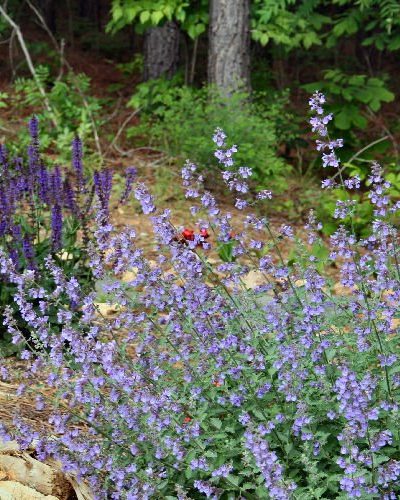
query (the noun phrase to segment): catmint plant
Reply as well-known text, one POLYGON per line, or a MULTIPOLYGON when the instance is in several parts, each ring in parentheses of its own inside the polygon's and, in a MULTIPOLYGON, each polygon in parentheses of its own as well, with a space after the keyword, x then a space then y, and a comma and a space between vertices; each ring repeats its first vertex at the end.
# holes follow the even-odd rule
MULTIPOLYGON (((314 244, 325 245, 320 235, 323 224, 311 211, 302 238, 287 223, 276 229, 256 204, 267 203, 273 194, 268 190, 252 195, 248 182, 252 168, 235 165, 236 146, 229 146, 223 130, 215 130, 215 153, 234 207, 230 213, 222 208, 193 163, 187 162, 182 170, 183 186, 195 220, 191 228, 176 227, 171 209, 160 209, 145 184, 129 180, 124 198, 134 195, 152 224, 158 257, 155 263, 137 246, 134 228, 116 232, 108 215, 109 173, 103 172, 96 176, 96 227, 88 248, 90 270, 118 312, 113 317, 103 317, 96 303, 96 293, 84 293, 78 280, 66 275, 54 256, 45 258, 45 269, 54 284, 46 294, 37 282, 36 270, 28 267, 22 273, 14 259, 2 250, 0 254, 0 273, 16 287, 15 302, 35 341, 35 354, 21 333, 9 307, 5 310, 5 323, 26 364, 18 393, 31 393, 53 429, 50 436, 47 427, 33 429, 17 414, 11 427, 1 426, 2 436, 15 438, 24 449, 35 440, 38 458, 56 457, 66 471, 88 481, 97 499, 202 499, 397 498, 400 492, 398 321, 400 282, 397 229, 393 222, 400 207, 388 198, 389 184, 377 163, 371 170, 369 199, 374 211, 369 236, 361 240, 343 223, 330 238, 328 259, 321 262, 312 250, 314 244), (55 399, 46 399, 36 381, 38 372, 44 375, 55 399), (53 336, 48 312, 56 308, 60 333, 53 336), (261 284, 253 288, 245 283, 250 270, 258 275, 261 284), (218 250, 229 243, 231 256, 215 261, 218 250), (40 298, 40 308, 31 307, 32 297, 40 298), (285 258, 287 245, 294 249, 289 261, 285 258), (130 281, 119 279, 129 270, 130 281), (338 282, 344 292, 335 293, 338 282)), ((314 115, 311 122, 324 167, 334 170, 333 179, 323 185, 339 184, 343 190, 359 188, 359 178, 346 178, 336 152, 343 141, 330 139, 327 127, 332 116, 324 113, 325 96, 317 92, 309 102, 314 115)), ((335 215, 339 221, 350 218, 355 207, 340 200, 335 215)), ((6 383, 13 375, 4 364, 0 373, 6 383)))

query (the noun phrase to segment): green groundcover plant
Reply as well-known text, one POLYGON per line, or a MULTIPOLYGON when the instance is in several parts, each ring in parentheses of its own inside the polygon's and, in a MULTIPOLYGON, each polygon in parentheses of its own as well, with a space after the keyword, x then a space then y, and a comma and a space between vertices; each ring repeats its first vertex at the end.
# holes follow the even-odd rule
MULTIPOLYGON (((193 228, 175 228, 171 211, 158 209, 146 186, 139 182, 133 186, 133 193, 152 222, 159 251, 157 262, 149 261, 135 242, 135 232, 129 228, 116 234, 101 205, 97 209, 97 230, 89 251, 91 272, 103 285, 111 303, 118 305, 119 314, 111 318, 99 318, 94 294, 85 294, 67 280, 51 256, 45 265, 54 278, 53 290, 43 292, 30 269, 21 274, 3 251, 0 255, 0 272, 17 286, 15 300, 36 341, 35 354, 27 346, 21 353, 27 364, 19 392, 32 391, 53 430, 32 428, 17 414, 11 428, 2 427, 2 436, 15 438, 23 448, 35 441, 37 457, 54 456, 62 462, 64 469, 88 480, 98 499, 223 499, 398 498, 400 487, 399 399, 400 387, 398 306, 400 295, 398 232, 394 223, 400 207, 386 195, 390 185, 378 163, 371 168, 369 198, 373 211, 369 236, 359 239, 342 224, 332 235, 323 261, 312 248, 323 243, 319 238, 322 225, 311 211, 302 240, 289 225, 273 228, 266 219, 251 212, 252 203, 267 201, 273 196, 267 189, 249 200, 247 181, 252 169, 235 164, 235 148, 227 147, 225 133, 218 129, 214 135, 215 151, 225 183, 233 195, 235 210, 244 211, 239 219, 221 209, 212 193, 203 188, 203 177, 189 161, 182 170, 183 185, 198 221, 193 228), (64 292, 83 314, 78 325, 72 323, 74 312, 65 304, 59 306, 60 333, 54 334, 46 313, 58 300, 64 292), (35 384, 36 373, 44 374, 57 399, 47 401, 35 384), (214 247, 231 245, 231 258, 215 262, 214 247), (256 289, 245 284, 250 270, 262 279, 256 289), (31 296, 40 298, 40 311, 34 311, 30 305, 31 296), (288 262, 283 248, 291 245, 297 250, 288 262), (131 282, 117 279, 127 269, 131 272, 131 282), (332 293, 337 284, 343 291, 338 295, 332 293)), ((333 116, 324 112, 325 97, 318 92, 309 100, 314 115, 310 120, 325 167, 335 171, 323 184, 326 190, 339 183, 345 192, 360 188, 359 177, 346 177, 336 152, 343 142, 328 137, 327 125, 333 116)), ((349 218, 358 209, 351 199, 339 199, 333 216, 340 221, 349 218)), ((5 321, 16 345, 25 341, 8 312, 5 321)), ((0 376, 7 382, 14 374, 4 364, 0 376)))

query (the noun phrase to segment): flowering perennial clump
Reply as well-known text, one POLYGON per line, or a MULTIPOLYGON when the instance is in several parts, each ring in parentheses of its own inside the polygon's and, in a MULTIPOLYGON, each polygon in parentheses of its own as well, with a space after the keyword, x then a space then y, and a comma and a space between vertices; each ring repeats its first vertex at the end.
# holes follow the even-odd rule
MULTIPOLYGON (((46 258, 46 267, 53 278, 53 287, 47 295, 37 286, 32 268, 20 274, 14 260, 0 251, 0 273, 16 285, 15 300, 37 343, 36 353, 24 347, 21 356, 27 360, 27 371, 19 392, 36 392, 38 409, 45 411, 54 432, 30 430, 26 422, 17 415, 12 428, 2 427, 2 434, 17 439, 23 448, 35 440, 38 457, 55 456, 67 471, 87 479, 99 499, 269 498, 273 499, 328 498, 397 498, 400 492, 400 451, 398 306, 400 295, 398 232, 393 222, 400 208, 387 197, 388 184, 379 165, 374 164, 370 177, 370 201, 374 209, 369 235, 360 240, 349 229, 355 205, 352 199, 338 201, 335 216, 341 224, 329 241, 329 256, 323 261, 312 252, 312 246, 325 244, 318 235, 323 223, 311 211, 302 242, 288 224, 276 229, 254 209, 247 180, 252 169, 235 165, 236 146, 228 147, 225 133, 217 129, 214 140, 224 182, 233 195, 235 210, 241 212, 241 218, 222 210, 213 194, 206 190, 194 164, 188 162, 181 172, 187 199, 193 200, 192 213, 197 216, 197 229, 176 230, 170 210, 159 210, 146 185, 129 181, 133 193, 152 222, 159 253, 157 263, 148 260, 135 243, 135 232, 130 228, 117 234, 107 216, 109 177, 103 173, 95 179, 98 202, 96 235, 89 247, 91 269, 112 304, 118 305, 118 315, 103 319, 96 305, 96 293, 83 294, 76 280, 66 279, 53 257, 46 258), (55 335, 46 314, 63 293, 76 305, 74 310, 66 305, 58 309, 60 329, 55 335), (44 400, 35 382, 36 373, 44 373, 58 397, 55 402, 44 400), (335 280, 320 270, 334 264, 338 268, 337 279, 344 293, 334 294, 335 280), (231 258, 216 263, 214 250, 230 244, 231 258), (250 270, 260 278, 258 286, 249 286, 247 280, 250 270), (296 248, 289 261, 285 261, 284 245, 296 248), (118 279, 123 272, 135 270, 129 283, 118 279), (39 311, 29 307, 32 296, 40 299, 39 311), (77 309, 82 316, 78 325, 72 321, 77 309)), ((332 116, 324 113, 325 96, 317 92, 310 101, 313 130, 318 134, 317 149, 322 152, 324 165, 337 171, 322 185, 328 187, 339 183, 345 191, 359 188, 359 178, 346 178, 335 151, 343 142, 329 139, 327 126, 332 116)), ((25 342, 10 314, 5 321, 16 345, 25 342)), ((272 198, 268 190, 255 195, 256 203, 272 198)), ((4 364, 0 373, 5 382, 13 377, 4 364)))
MULTIPOLYGON (((65 274, 83 284, 91 282, 91 273, 87 266, 87 249, 92 236, 92 230, 89 223, 95 209, 93 201, 95 192, 105 223, 109 215, 109 205, 112 183, 112 173, 107 168, 94 173, 92 182, 84 173, 82 155, 82 143, 77 136, 72 143, 72 168, 62 171, 59 166, 51 167, 47 166, 40 152, 38 121, 34 116, 29 123, 29 130, 31 141, 27 151, 26 162, 23 157, 10 158, 4 145, 0 145, 0 243, 4 252, 12 261, 16 271, 30 270, 34 272, 35 281, 46 290, 52 279, 45 264, 47 256, 52 255, 65 274)), ((0 342, 4 336, 2 321, 4 306, 11 301, 15 291, 15 287, 4 274, 0 278, 0 285, 2 289, 0 296, 0 342)), ((136 171, 132 168, 127 170, 126 188, 121 201, 128 196, 136 171)), ((20 327, 25 326, 20 316, 16 311, 20 327)), ((39 297, 35 297, 36 305, 39 297)))

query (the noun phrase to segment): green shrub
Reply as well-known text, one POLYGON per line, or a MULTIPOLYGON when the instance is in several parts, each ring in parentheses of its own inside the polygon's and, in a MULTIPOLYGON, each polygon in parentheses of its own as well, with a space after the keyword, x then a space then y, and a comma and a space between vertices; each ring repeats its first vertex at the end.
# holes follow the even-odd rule
POLYGON ((363 74, 358 74, 348 75, 344 73, 339 69, 331 69, 324 72, 324 80, 311 83, 302 87, 309 92, 317 90, 321 90, 334 96, 335 100, 334 104, 329 108, 334 114, 334 125, 341 130, 349 130, 353 128, 365 129, 369 123, 365 111, 368 107, 373 113, 380 110, 382 103, 392 102, 396 96, 386 87, 384 78, 368 77, 363 74))
MULTIPOLYGON (((34 78, 19 78, 15 84, 16 95, 15 104, 17 110, 29 108, 34 110, 43 127, 46 132, 42 134, 41 143, 44 148, 52 148, 64 160, 70 158, 70 145, 73 139, 77 135, 87 143, 94 140, 95 128, 102 124, 100 116, 101 104, 99 99, 89 95, 90 91, 90 78, 86 75, 69 73, 61 79, 55 79, 47 66, 37 66, 36 71, 38 79, 47 92, 47 96, 51 111, 43 106, 43 97, 34 78), (55 118, 57 122, 57 129, 53 123, 55 118)), ((10 145, 10 151, 18 154, 26 148, 30 140, 29 135, 25 129, 19 134, 17 145, 10 145)))
MULTIPOLYGON (((217 161, 209 153, 212 142, 210 138, 217 127, 221 125, 233 142, 241 142, 237 156, 239 164, 245 164, 252 167, 258 184, 264 186, 269 186, 272 182, 277 188, 290 168, 277 154, 278 144, 277 131, 282 128, 281 117, 287 99, 271 97, 269 104, 265 94, 258 94, 251 98, 245 93, 237 93, 228 97, 220 95, 215 89, 207 88, 200 90, 187 87, 175 87, 170 82, 160 81, 142 84, 130 102, 130 106, 142 108, 141 125, 128 129, 128 136, 142 139, 148 144, 159 147, 167 154, 182 160, 189 158, 202 168, 217 167, 217 161)), ((279 140, 285 140, 281 135, 279 140)))

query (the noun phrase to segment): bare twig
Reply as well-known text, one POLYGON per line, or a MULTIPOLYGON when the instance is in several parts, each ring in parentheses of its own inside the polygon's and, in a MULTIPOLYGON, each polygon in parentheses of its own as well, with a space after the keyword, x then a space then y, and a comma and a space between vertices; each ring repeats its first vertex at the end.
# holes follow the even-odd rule
POLYGON ((61 39, 60 46, 60 53, 59 51, 60 59, 60 66, 59 73, 56 79, 57 82, 60 81, 64 73, 64 63, 65 57, 64 59, 65 40, 63 39, 61 39))
POLYGON ((103 124, 109 123, 119 112, 121 107, 122 99, 121 95, 120 97, 119 95, 117 102, 114 107, 113 111, 110 113, 108 117, 104 119, 103 124))
POLYGON ((11 35, 10 37, 4 40, 0 40, 0 45, 7 44, 10 42, 11 38, 11 35))
POLYGON ((143 150, 149 150, 153 151, 157 154, 162 155, 165 153, 161 150, 146 146, 135 148, 125 151, 118 147, 117 144, 114 144, 113 147, 121 156, 130 157, 134 153, 143 150))
POLYGON ((332 180, 334 179, 342 173, 345 168, 349 165, 356 159, 364 152, 375 145, 389 138, 389 136, 387 135, 374 141, 370 143, 357 152, 340 168, 332 178, 332 180))
POLYGON ((12 133, 13 131, 13 130, 8 128, 1 125, 0 126, 0 130, 4 131, 8 133, 12 133))
POLYGON ((57 127, 57 120, 54 112, 51 106, 47 95, 43 86, 38 77, 33 64, 23 36, 19 26, 15 22, 7 13, 4 8, 0 4, 0 13, 15 32, 26 60, 29 69, 39 91, 42 96, 44 105, 50 115, 54 126, 57 127))
POLYGON ((14 80, 15 74, 15 70, 13 56, 13 44, 16 32, 15 31, 13 28, 9 39, 9 60, 12 76, 12 80, 14 80))
POLYGON ((118 130, 109 146, 107 151, 108 151, 114 147, 123 131, 131 119, 133 118, 140 112, 141 108, 138 108, 129 115, 124 121, 121 126, 118 130))

